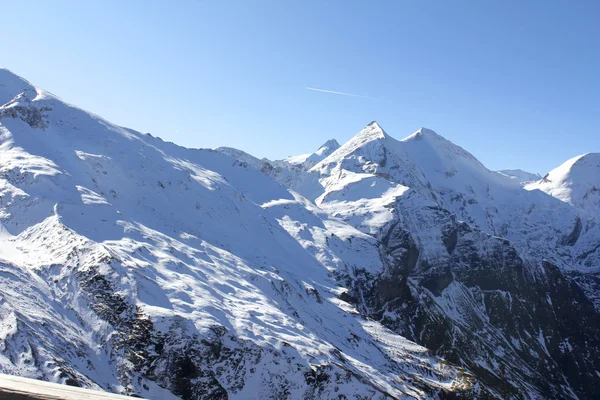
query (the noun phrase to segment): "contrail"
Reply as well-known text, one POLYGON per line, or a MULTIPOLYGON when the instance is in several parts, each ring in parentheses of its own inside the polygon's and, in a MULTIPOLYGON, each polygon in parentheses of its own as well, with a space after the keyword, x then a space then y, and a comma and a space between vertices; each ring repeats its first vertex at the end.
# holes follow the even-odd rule
POLYGON ((321 92, 326 93, 341 95, 345 96, 356 97, 371 99, 374 99, 371 97, 361 95, 348 93, 335 91, 322 89, 309 87, 305 87, 306 90, 321 92))

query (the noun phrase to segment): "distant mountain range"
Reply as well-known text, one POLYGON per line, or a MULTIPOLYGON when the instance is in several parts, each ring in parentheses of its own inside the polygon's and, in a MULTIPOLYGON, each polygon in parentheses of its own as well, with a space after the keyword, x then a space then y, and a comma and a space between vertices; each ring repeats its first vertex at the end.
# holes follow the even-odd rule
POLYGON ((7 70, 0 70, 0 373, 155 399, 445 399, 600 399, 600 153, 591 153, 573 158, 543 177, 518 170, 490 171, 470 153, 425 127, 399 141, 373 121, 342 146, 332 138, 313 153, 276 160, 259 159, 234 148, 189 149, 113 124, 36 87, 7 70))

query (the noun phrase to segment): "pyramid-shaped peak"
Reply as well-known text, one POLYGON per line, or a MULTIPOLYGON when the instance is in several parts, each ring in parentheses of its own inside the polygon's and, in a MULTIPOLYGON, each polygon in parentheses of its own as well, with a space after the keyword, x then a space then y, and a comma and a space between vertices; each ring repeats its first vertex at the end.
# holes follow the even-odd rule
POLYGON ((364 142, 377 139, 385 139, 390 137, 376 121, 373 121, 370 123, 351 139, 350 142, 355 141, 359 141, 364 142))
POLYGON ((340 145, 337 141, 336 139, 331 139, 327 141, 319 147, 319 150, 325 148, 333 150, 335 150, 340 147, 340 145))
POLYGON ((383 143, 377 143, 383 141, 387 142, 391 139, 376 121, 373 121, 364 128, 349 140, 313 167, 318 169, 320 165, 324 165, 332 162, 336 162, 362 148, 368 147, 371 148, 374 146, 379 147, 383 146, 383 143))
POLYGON ((334 139, 330 139, 318 148, 307 160, 311 160, 310 166, 315 164, 335 151, 340 148, 340 144, 334 139))
POLYGON ((379 130, 384 131, 383 129, 378 122, 374 120, 375 121, 371 121, 367 126, 367 127, 371 127, 379 130))
POLYGON ((313 162, 313 164, 321 160, 329 155, 341 147, 339 143, 334 139, 330 139, 322 145, 309 157, 313 162))
POLYGON ((309 169, 316 164, 334 152, 341 147, 339 143, 334 139, 330 139, 323 144, 313 153, 286 157, 283 161, 293 165, 302 166, 307 169, 309 169))

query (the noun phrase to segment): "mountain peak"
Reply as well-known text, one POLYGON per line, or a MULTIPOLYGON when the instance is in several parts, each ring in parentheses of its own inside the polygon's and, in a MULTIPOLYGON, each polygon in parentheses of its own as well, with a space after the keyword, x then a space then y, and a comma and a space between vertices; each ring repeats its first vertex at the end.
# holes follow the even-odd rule
POLYGON ((35 87, 26 80, 17 75, 11 71, 4 68, 0 68, 0 106, 12 100, 17 95, 26 91, 35 91, 35 87))
POLYGON ((446 140, 446 139, 438 134, 434 131, 424 127, 421 127, 415 132, 404 139, 402 140, 403 142, 411 140, 421 140, 425 138, 432 139, 441 140, 446 140))
POLYGON ((340 148, 340 144, 334 139, 330 139, 323 144, 313 153, 307 154, 303 154, 296 156, 289 156, 283 160, 289 164, 305 167, 303 168, 309 169, 316 164, 340 148))
POLYGON ((368 153, 378 153, 377 159, 382 153, 383 142, 388 142, 392 139, 376 121, 372 121, 348 141, 341 146, 329 155, 318 162, 313 168, 317 168, 324 163, 336 162, 353 153, 362 148, 369 148, 368 153))
POLYGON ((338 140, 331 138, 333 139, 330 139, 320 146, 319 149, 324 148, 332 148, 336 149, 340 147, 340 144, 336 141, 338 140))
POLYGON ((590 195, 597 192, 600 187, 600 153, 588 153, 571 158, 562 164, 548 173, 540 180, 525 187, 529 190, 539 189, 557 198, 562 201, 573 205, 582 206, 585 199, 589 199, 590 195))
POLYGON ((600 153, 587 153, 572 158, 566 161, 558 167, 549 172, 544 178, 544 181, 564 182, 572 180, 575 178, 579 178, 588 177, 588 175, 595 176, 598 168, 600 168, 600 153))
POLYGON ((377 121, 373 120, 375 121, 370 122, 365 128, 370 128, 374 130, 379 132, 384 138, 385 136, 386 138, 387 134, 377 121))
POLYGON ((390 137, 376 121, 372 121, 364 128, 358 133, 347 143, 344 146, 349 143, 354 142, 358 142, 365 143, 373 140, 380 139, 386 139, 390 137))

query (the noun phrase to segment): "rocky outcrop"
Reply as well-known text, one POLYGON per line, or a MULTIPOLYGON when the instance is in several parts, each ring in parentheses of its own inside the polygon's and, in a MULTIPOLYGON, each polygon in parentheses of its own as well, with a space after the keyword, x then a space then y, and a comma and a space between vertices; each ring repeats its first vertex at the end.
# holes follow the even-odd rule
POLYGON ((379 277, 357 280, 350 297, 367 299, 365 304, 356 303, 365 313, 397 332, 433 350, 439 355, 468 369, 480 382, 484 396, 500 398, 526 398, 534 393, 543 398, 567 398, 594 399, 600 392, 600 378, 596 373, 600 367, 600 315, 578 285, 567 277, 554 265, 547 261, 537 265, 524 262, 508 241, 473 230, 463 223, 455 224, 443 240, 449 254, 447 258, 433 259, 422 256, 410 233, 395 222, 381 240, 382 259, 386 261, 386 269, 379 277))

